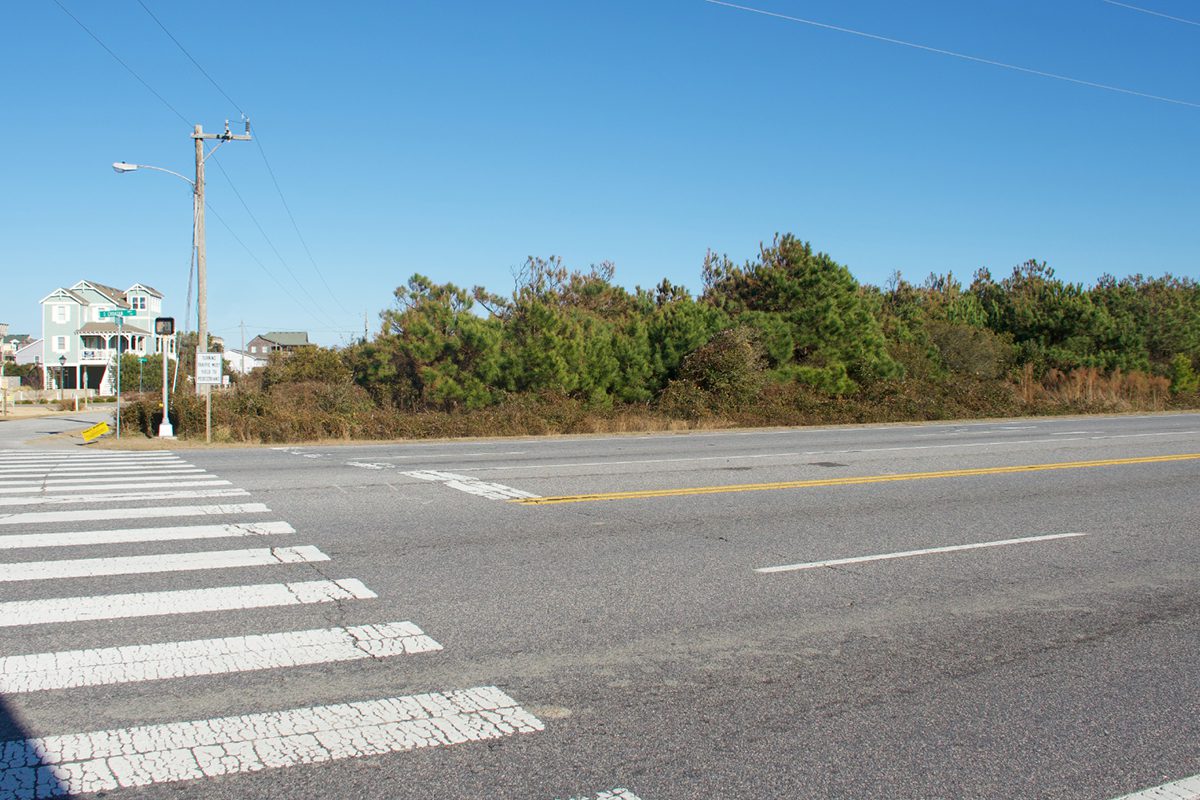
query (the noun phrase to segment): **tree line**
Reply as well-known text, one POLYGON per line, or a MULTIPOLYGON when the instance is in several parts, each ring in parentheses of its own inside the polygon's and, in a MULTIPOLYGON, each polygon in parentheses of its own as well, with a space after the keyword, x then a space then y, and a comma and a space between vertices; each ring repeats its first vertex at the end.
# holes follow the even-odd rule
POLYGON ((942 418, 1042 412, 1195 406, 1200 382, 1200 285, 1188 277, 1103 276, 1090 286, 1062 281, 1045 262, 1027 261, 1000 279, 980 268, 968 284, 949 273, 910 283, 897 273, 882 287, 858 283, 848 268, 791 234, 777 236, 743 264, 710 252, 702 264, 703 288, 698 295, 669 281, 630 291, 617 284, 611 262, 572 270, 558 258, 528 258, 507 295, 435 281, 418 273, 396 289, 375 337, 341 349, 310 347, 272 357, 267 367, 237 381, 237 391, 220 405, 235 438, 280 440, 321 435, 361 437, 592 430, 597 420, 642 414, 636 428, 671 420, 724 420, 737 425, 942 418))
POLYGON ((382 312, 382 331, 372 340, 346 349, 340 356, 348 377, 382 403, 414 411, 481 408, 518 393, 560 393, 603 407, 618 403, 653 403, 690 388, 718 402, 751 401, 762 384, 795 384, 826 396, 850 396, 879 381, 1004 380, 1030 367, 1036 375, 1090 368, 1109 374, 1119 370, 1166 378, 1174 393, 1194 392, 1200 356, 1200 286, 1190 278, 1102 277, 1091 287, 1063 282, 1045 262, 1027 261, 999 281, 982 268, 967 286, 952 275, 933 275, 916 285, 896 274, 884 288, 860 284, 846 267, 790 234, 762 246, 757 257, 741 264, 710 252, 703 264, 704 289, 698 297, 664 279, 656 288, 628 291, 614 283, 614 266, 606 263, 581 271, 567 269, 559 258, 530 258, 519 273, 512 296, 500 297, 479 286, 470 290, 417 275, 395 290, 395 306, 382 312))

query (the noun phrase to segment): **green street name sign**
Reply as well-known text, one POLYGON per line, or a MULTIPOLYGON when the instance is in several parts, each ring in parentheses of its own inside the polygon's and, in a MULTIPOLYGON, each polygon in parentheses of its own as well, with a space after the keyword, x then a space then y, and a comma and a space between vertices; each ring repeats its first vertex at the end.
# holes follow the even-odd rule
POLYGON ((110 309, 108 310, 102 310, 98 313, 101 318, 108 317, 125 317, 136 316, 137 311, 130 309, 110 309))

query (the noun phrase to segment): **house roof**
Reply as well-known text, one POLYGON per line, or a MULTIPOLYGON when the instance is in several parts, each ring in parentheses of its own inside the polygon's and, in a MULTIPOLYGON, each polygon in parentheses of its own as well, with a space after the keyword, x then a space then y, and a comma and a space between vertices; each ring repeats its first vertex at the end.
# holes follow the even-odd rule
POLYGON ((0 340, 6 343, 14 343, 21 346, 24 343, 30 338, 28 334, 10 334, 3 336, 0 340))
POLYGON ((298 346, 309 345, 309 341, 307 332, 271 332, 262 334, 258 337, 278 345, 285 346, 298 346))
POLYGON ((53 298, 60 295, 64 295, 69 299, 73 300, 81 305, 89 305, 89 301, 72 290, 60 287, 52 292, 40 301, 40 303, 45 303, 53 298))
POLYGON ((130 324, 125 324, 120 330, 115 323, 109 322, 89 322, 76 331, 77 334, 115 334, 120 332, 138 334, 147 334, 150 332, 130 324))
POLYGON ((136 290, 144 291, 144 292, 160 299, 164 298, 162 294, 154 288, 142 283, 137 283, 126 290, 125 295, 136 290))
POLYGON ((114 287, 109 286, 92 281, 83 280, 74 285, 71 289, 90 288, 103 295, 116 304, 123 306, 127 305, 124 292, 114 287))

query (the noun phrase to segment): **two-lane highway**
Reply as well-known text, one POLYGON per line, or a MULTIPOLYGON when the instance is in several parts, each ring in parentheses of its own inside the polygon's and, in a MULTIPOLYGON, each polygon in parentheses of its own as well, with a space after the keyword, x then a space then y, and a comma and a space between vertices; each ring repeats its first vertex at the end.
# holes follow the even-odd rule
POLYGON ((10 449, 0 460, 0 602, 6 738, 39 753, 25 773, 11 765, 0 784, 43 773, 63 788, 117 788, 119 797, 486 797, 553 798, 868 797, 1109 798, 1200 773, 1199 579, 1200 414, 334 446, 223 449, 101 456, 98 451, 10 449))

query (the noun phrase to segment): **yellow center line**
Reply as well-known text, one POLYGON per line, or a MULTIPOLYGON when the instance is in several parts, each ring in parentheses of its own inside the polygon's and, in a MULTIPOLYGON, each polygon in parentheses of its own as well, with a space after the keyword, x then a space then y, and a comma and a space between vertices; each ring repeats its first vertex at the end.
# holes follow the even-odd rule
POLYGON ((996 467, 929 472, 892 474, 813 480, 693 487, 526 498, 508 501, 522 505, 542 505, 696 495, 852 485, 921 480, 1087 468, 1200 460, 1200 453, 1159 456, 996 467))

